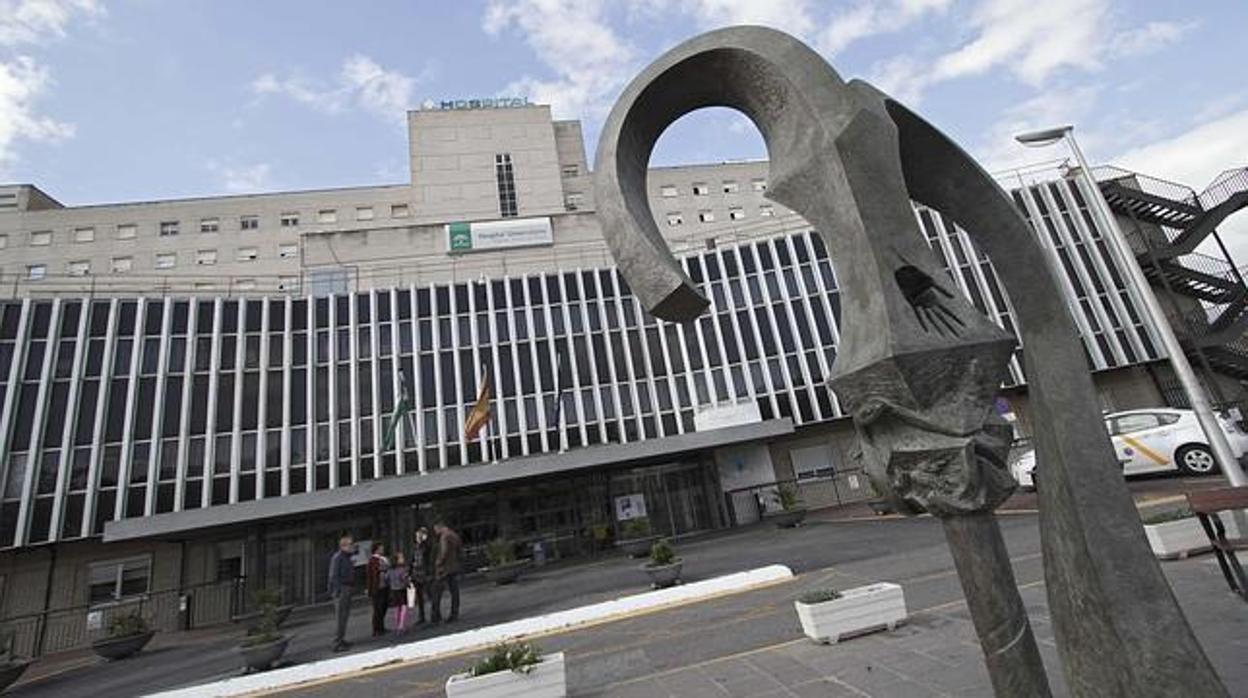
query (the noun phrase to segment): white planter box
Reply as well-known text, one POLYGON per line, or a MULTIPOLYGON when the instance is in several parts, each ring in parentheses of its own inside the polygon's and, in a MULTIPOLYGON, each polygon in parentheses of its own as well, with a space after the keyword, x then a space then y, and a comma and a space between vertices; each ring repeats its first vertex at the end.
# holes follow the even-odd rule
MULTIPOLYGON (((1211 550, 1211 544, 1198 518, 1193 517, 1144 526, 1147 539, 1155 556, 1161 559, 1183 559, 1192 554, 1211 550)), ((1220 516, 1226 529, 1227 537, 1232 538, 1242 537, 1244 531, 1248 531, 1248 525, 1241 523, 1245 518, 1244 512, 1222 512, 1220 516)))
POLYGON ((524 674, 511 671, 497 672, 478 677, 470 677, 467 673, 450 676, 446 684, 447 698, 506 698, 514 696, 526 698, 567 698, 566 670, 563 652, 544 656, 531 672, 524 674))
POLYGON ((867 586, 846 590, 840 598, 815 604, 807 604, 795 600, 795 605, 804 633, 817 642, 828 644, 853 636, 887 628, 891 630, 906 619, 907 613, 902 586, 891 583, 878 583, 867 586))

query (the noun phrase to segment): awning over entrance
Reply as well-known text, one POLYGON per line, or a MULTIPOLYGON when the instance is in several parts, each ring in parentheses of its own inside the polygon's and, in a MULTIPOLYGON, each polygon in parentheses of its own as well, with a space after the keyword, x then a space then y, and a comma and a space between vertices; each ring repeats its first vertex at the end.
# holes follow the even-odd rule
POLYGON ((158 537, 177 537, 210 529, 307 515, 398 500, 480 489, 527 480, 554 477, 590 469, 642 465, 681 454, 752 441, 763 441, 793 433, 794 427, 790 419, 784 418, 622 444, 612 444, 510 459, 496 463, 456 467, 414 475, 371 480, 351 486, 300 494, 107 522, 102 540, 109 542, 158 537))

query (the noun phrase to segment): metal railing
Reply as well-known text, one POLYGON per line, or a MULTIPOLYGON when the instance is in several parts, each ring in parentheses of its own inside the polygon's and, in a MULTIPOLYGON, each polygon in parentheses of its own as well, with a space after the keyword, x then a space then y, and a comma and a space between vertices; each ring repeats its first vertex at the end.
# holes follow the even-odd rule
POLYGON ((871 496, 866 475, 861 469, 836 470, 831 476, 812 478, 778 480, 762 484, 726 491, 724 495, 730 525, 741 525, 757 522, 785 511, 781 501, 781 490, 788 488, 795 492, 801 505, 809 509, 816 509, 844 505, 867 500, 871 496))
POLYGON ((1212 209, 1228 200, 1231 196, 1244 191, 1248 191, 1248 167, 1241 167, 1226 170, 1219 174, 1198 197, 1200 205, 1206 210, 1212 209))
POLYGON ((1092 168, 1093 177, 1099 182, 1114 182, 1122 186, 1191 206, 1201 208, 1201 201, 1194 190, 1189 186, 1123 169, 1112 165, 1103 165, 1092 168))
POLYGON ((136 613, 144 619, 152 630, 161 631, 185 630, 224 623, 251 610, 251 601, 245 577, 229 581, 208 583, 185 588, 154 591, 105 603, 73 605, 0 619, 0 636, 12 636, 12 651, 15 656, 34 658, 51 653, 83 648, 108 635, 110 624, 116 619, 136 613))

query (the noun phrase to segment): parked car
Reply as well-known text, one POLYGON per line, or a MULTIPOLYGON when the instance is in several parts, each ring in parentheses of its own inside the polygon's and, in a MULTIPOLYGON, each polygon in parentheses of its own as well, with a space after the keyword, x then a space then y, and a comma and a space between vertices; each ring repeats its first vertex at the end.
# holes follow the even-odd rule
MULTIPOLYGON (((1177 470, 1185 474, 1200 475, 1217 472, 1217 464, 1203 432, 1191 409, 1151 408, 1105 414, 1105 424, 1125 476, 1177 470)), ((1023 488, 1034 488, 1036 460, 1034 449, 1023 453, 1011 463, 1011 472, 1023 488)), ((1236 457, 1240 459, 1248 449, 1248 434, 1228 416, 1219 415, 1218 419, 1236 457)))

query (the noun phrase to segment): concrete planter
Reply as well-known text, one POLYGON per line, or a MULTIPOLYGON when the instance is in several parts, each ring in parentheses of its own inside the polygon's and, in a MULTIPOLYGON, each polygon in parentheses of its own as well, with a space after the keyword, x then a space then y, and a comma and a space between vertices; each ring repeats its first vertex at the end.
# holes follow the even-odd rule
POLYGON ((649 554, 651 547, 660 537, 656 535, 640 538, 617 541, 617 545, 624 553, 630 557, 635 558, 643 557, 649 554))
MULTIPOLYGON (((1145 533, 1151 548, 1157 558, 1166 560, 1183 559, 1193 554, 1211 550, 1211 544, 1198 518, 1193 517, 1153 524, 1144 525, 1145 533)), ((1229 539, 1243 536, 1243 531, 1237 519, 1243 514, 1236 515, 1221 515, 1229 539)))
POLYGON ((907 613, 902 587, 891 583, 878 583, 845 591, 840 598, 815 604, 807 604, 795 600, 795 607, 804 633, 814 641, 832 645, 842 639, 886 628, 891 630, 906 619, 907 613))
POLYGON ((808 511, 804 508, 782 511, 769 517, 772 522, 779 528, 794 528, 800 525, 806 517, 808 511))
POLYGON ((530 564, 530 560, 516 560, 511 562, 496 566, 481 568, 482 574, 489 580, 499 585, 511 584, 517 580, 524 570, 526 570, 530 564))
POLYGON ((2 691, 17 681, 28 667, 31 662, 16 660, 0 663, 0 691, 2 691))
POLYGON ((653 588, 658 589, 666 588, 681 583, 681 573, 683 565, 683 560, 678 558, 671 563, 666 565, 653 565, 648 563, 641 568, 649 576, 653 588))
POLYGON ((448 679, 445 687, 447 698, 507 698, 511 697, 534 698, 565 698, 567 694, 566 670, 563 652, 545 656, 528 674, 509 671, 504 671, 473 677, 465 673, 453 675, 448 679))
POLYGON ((151 640, 156 631, 149 631, 144 633, 119 637, 106 638, 94 641, 92 645, 93 651, 98 655, 109 660, 117 660, 124 659, 137 653, 151 640))
POLYGON ((290 636, 281 636, 276 640, 265 644, 243 645, 238 648, 246 667, 250 671, 263 671, 269 669, 284 653, 290 640, 290 636))

